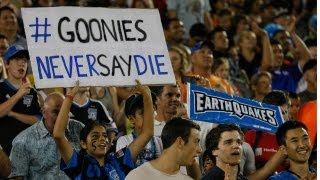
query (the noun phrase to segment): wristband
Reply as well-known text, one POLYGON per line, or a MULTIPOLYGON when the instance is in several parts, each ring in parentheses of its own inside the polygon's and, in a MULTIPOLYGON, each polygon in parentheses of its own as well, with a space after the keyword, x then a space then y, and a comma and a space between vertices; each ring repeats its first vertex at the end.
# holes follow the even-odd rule
POLYGON ((66 95, 65 96, 65 97, 71 99, 69 100, 73 101, 74 96, 73 96, 69 94, 68 94, 66 95))

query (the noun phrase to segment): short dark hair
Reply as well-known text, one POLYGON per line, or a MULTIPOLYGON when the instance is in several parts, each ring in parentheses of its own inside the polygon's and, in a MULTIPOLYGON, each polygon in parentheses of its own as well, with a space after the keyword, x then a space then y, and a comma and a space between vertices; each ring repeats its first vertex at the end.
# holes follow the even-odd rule
POLYGON ((271 38, 270 40, 270 44, 273 45, 281 45, 281 43, 277 40, 271 38))
POLYGON ((164 86, 150 86, 150 88, 151 92, 155 94, 157 98, 158 97, 161 96, 162 92, 163 92, 164 86))
POLYGON ((274 105, 279 106, 283 106, 281 105, 287 104, 289 103, 289 99, 287 94, 283 91, 279 90, 273 90, 264 97, 262 102, 265 103, 274 105))
POLYGON ((86 139, 89 134, 95 127, 99 126, 104 127, 107 131, 107 127, 106 123, 101 122, 97 121, 90 121, 86 124, 85 128, 84 126, 80 132, 80 140, 82 141, 86 141, 86 139))
POLYGON ((301 128, 306 129, 304 130, 308 131, 308 127, 307 129, 306 125, 299 121, 287 121, 281 125, 280 126, 277 130, 276 135, 277 142, 279 146, 284 145, 286 145, 285 140, 286 135, 287 131, 294 129, 301 128))
POLYGON ((200 126, 197 124, 188 119, 183 118, 179 117, 176 117, 167 122, 163 129, 161 134, 161 138, 163 145, 163 149, 166 149, 170 147, 175 142, 178 137, 181 137, 185 143, 188 143, 188 140, 191 133, 191 129, 195 129, 200 131, 200 126))
POLYGON ((216 33, 222 32, 226 32, 227 31, 223 29, 223 28, 219 26, 217 27, 213 30, 210 32, 209 31, 208 38, 209 40, 213 39, 216 33))
MULTIPOLYGON (((124 111, 126 116, 129 117, 130 115, 134 115, 135 113, 138 109, 142 109, 144 108, 143 99, 143 95, 137 93, 132 95, 126 100, 125 104, 125 108, 124 111)), ((154 107, 155 105, 156 97, 154 93, 151 93, 152 100, 154 107)))
POLYGON ((2 12, 7 10, 8 11, 13 12, 11 13, 15 14, 16 17, 15 11, 13 10, 14 9, 8 6, 4 6, 0 8, 0 15, 1 17, 2 12))
POLYGON ((219 124, 218 126, 214 128, 207 134, 205 142, 206 149, 210 151, 211 153, 214 149, 215 151, 218 147, 219 142, 221 138, 221 134, 224 132, 229 131, 237 131, 240 135, 240 137, 243 133, 240 128, 240 127, 234 124, 219 124))
POLYGON ((307 72, 309 70, 317 66, 317 60, 315 59, 311 59, 307 61, 303 67, 303 74, 307 72))
POLYGON ((190 29, 189 32, 190 37, 200 37, 204 39, 206 38, 208 31, 207 27, 202 23, 195 23, 197 24, 193 24, 190 29))
POLYGON ((162 25, 164 30, 168 30, 170 26, 171 23, 175 21, 180 21, 180 19, 178 18, 172 18, 164 17, 161 21, 162 25))

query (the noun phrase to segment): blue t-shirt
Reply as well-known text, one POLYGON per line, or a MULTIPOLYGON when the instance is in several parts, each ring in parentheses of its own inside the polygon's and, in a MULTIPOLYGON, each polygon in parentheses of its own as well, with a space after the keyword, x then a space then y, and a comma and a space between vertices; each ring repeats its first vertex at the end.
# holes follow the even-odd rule
POLYGON ((91 156, 87 154, 82 154, 74 151, 71 158, 67 164, 62 160, 60 167, 71 179, 81 180, 79 179, 101 179, 120 180, 124 180, 126 175, 134 168, 134 163, 131 157, 131 153, 128 148, 124 148, 115 153, 111 153, 106 156, 104 166, 100 166, 97 160, 91 156))
POLYGON ((267 180, 298 180, 298 179, 295 175, 288 171, 283 171, 278 174, 272 176, 267 180))
POLYGON ((293 65, 295 66, 285 67, 281 67, 281 69, 280 70, 272 71, 272 89, 275 90, 281 90, 291 92, 296 92, 297 86, 299 81, 302 76, 302 73, 298 65, 293 65))

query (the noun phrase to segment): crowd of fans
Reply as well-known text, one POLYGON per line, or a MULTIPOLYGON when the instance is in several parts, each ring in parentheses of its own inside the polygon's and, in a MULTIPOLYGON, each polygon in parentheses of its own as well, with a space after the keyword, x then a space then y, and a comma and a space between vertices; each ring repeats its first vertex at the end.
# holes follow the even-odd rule
POLYGON ((316 103, 317 29, 316 0, 72 0, 0 0, 0 174, 0 178, 25 179, 127 179, 131 180, 150 179, 255 179, 316 179, 316 103), (149 86, 142 85, 137 79, 136 87, 80 87, 76 81, 73 88, 35 89, 34 83, 21 15, 21 7, 53 7, 57 6, 107 7, 112 8, 157 8, 160 12, 163 29, 158 30, 164 33, 177 85, 149 86), (192 83, 219 91, 279 106, 285 123, 279 127, 276 134, 252 129, 245 129, 233 124, 216 124, 190 120, 187 114, 187 83, 192 83))

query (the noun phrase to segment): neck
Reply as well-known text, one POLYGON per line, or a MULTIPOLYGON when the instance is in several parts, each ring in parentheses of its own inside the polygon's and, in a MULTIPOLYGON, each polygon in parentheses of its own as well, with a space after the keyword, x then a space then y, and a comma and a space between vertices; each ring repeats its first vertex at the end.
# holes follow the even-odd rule
POLYGON ((99 158, 96 158, 96 159, 98 162, 100 166, 104 166, 104 164, 105 158, 103 157, 99 158))
POLYGON ((182 81, 182 76, 180 71, 176 71, 178 72, 174 72, 175 78, 177 83, 181 83, 182 81))
POLYGON ((245 48, 241 48, 241 53, 243 57, 247 60, 251 61, 253 58, 255 54, 254 50, 252 49, 245 48))
POLYGON ((178 164, 176 159, 177 155, 174 153, 167 151, 169 150, 164 150, 163 154, 158 158, 152 161, 150 161, 150 164, 156 169, 164 173, 168 174, 173 175, 178 173, 180 169, 180 165, 178 164))
POLYGON ((233 165, 227 164, 222 162, 217 159, 217 167, 218 167, 224 171, 225 173, 225 178, 232 180, 236 180, 237 179, 238 171, 238 165, 233 165))
POLYGON ((6 36, 9 42, 9 44, 11 44, 15 41, 16 35, 16 31, 12 30, 2 30, 1 33, 2 34, 6 36))
POLYGON ((209 77, 211 74, 211 69, 210 67, 206 68, 201 68, 194 66, 193 65, 192 73, 198 75, 205 77, 209 77))
POLYGON ((255 94, 254 99, 258 101, 262 102, 264 97, 266 96, 262 94, 255 94))
POLYGON ((86 92, 81 93, 83 92, 79 93, 77 93, 74 98, 74 102, 78 103, 76 104, 82 105, 87 102, 88 98, 86 94, 86 92))
POLYGON ((309 167, 307 162, 300 164, 302 163, 298 163, 291 161, 290 162, 290 166, 289 170, 300 176, 301 179, 304 179, 308 177, 309 171, 309 167))
POLYGON ((7 80, 16 87, 19 88, 21 83, 22 83, 22 79, 17 79, 10 75, 9 74, 7 80))

